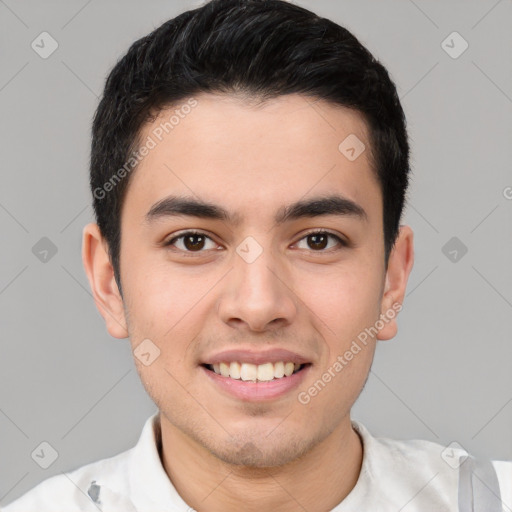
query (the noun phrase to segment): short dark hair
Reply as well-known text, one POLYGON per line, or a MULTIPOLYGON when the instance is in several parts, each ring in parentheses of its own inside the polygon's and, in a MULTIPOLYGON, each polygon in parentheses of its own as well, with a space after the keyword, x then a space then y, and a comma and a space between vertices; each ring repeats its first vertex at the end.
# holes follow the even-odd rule
POLYGON ((409 148, 405 118, 395 86, 384 66, 345 28, 308 10, 283 0, 212 0, 201 7, 187 11, 163 24, 148 35, 136 41, 116 64, 107 78, 104 91, 93 120, 90 168, 90 182, 96 219, 107 245, 117 284, 121 292, 120 267, 120 218, 123 201, 131 173, 127 171, 126 162, 132 159, 132 166, 137 166, 133 157, 139 147, 141 130, 161 110, 199 93, 216 93, 239 94, 264 101, 287 94, 296 93, 353 109, 361 113, 369 129, 371 162, 381 188, 383 203, 383 224, 386 265, 397 236, 409 178, 409 148))

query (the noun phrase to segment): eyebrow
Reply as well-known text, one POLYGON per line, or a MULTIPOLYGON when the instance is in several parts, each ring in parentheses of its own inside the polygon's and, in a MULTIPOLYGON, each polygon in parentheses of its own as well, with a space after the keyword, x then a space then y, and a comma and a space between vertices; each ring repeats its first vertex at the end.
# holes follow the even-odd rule
MULTIPOLYGON (((355 217, 365 221, 369 218, 363 207, 350 199, 339 195, 330 195, 326 197, 317 197, 300 201, 281 207, 276 214, 274 220, 277 225, 302 218, 331 215, 355 217)), ((190 216, 207 219, 220 220, 235 225, 239 225, 242 219, 239 214, 229 212, 222 206, 184 196, 168 196, 154 204, 146 214, 145 219, 148 224, 162 218, 177 216, 190 216)))

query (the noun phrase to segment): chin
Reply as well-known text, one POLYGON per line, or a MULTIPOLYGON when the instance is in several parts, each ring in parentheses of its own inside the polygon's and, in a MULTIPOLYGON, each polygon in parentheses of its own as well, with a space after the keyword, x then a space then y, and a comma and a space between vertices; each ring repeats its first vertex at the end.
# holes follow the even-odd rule
POLYGON ((241 439, 237 441, 231 440, 225 447, 206 447, 214 456, 226 463, 231 465, 249 468, 270 468, 283 466, 299 458, 311 448, 314 443, 308 443, 305 439, 292 440, 289 435, 284 439, 276 439, 274 443, 269 442, 269 438, 265 435, 259 439, 245 440, 241 439))

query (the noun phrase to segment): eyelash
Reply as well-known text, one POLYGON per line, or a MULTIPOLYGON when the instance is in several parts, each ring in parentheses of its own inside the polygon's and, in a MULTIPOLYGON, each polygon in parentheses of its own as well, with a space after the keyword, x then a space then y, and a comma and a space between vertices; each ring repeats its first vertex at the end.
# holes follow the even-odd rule
MULTIPOLYGON (((339 236, 329 231, 323 230, 315 230, 306 233, 297 243, 310 236, 315 235, 327 235, 335 239, 339 243, 341 247, 348 247, 349 244, 339 236)), ((198 235, 203 236, 213 241, 213 239, 205 233, 201 231, 190 230, 172 238, 164 243, 164 247, 171 247, 176 241, 184 238, 190 235, 198 235)), ((192 256, 196 254, 200 254, 207 251, 204 250, 194 251, 178 249, 176 250, 178 251, 192 256)), ((326 253, 333 252, 331 247, 331 249, 311 250, 311 252, 316 253, 326 253)))

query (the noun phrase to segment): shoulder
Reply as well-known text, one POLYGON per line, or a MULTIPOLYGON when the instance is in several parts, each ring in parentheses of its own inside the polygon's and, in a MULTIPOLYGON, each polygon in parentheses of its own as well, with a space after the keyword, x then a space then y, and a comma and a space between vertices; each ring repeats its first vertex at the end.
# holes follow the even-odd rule
MULTIPOLYGON (((116 455, 87 464, 76 469, 47 478, 16 500, 1 509, 4 512, 77 512, 123 510, 123 512, 131 512, 136 510, 132 502, 137 492, 134 483, 145 479, 150 482, 155 480, 155 475, 164 478, 159 472, 159 456, 158 452, 159 432, 159 416, 156 412, 146 420, 135 446, 116 455)), ((150 503, 152 498, 143 496, 138 499, 150 503)))
POLYGON ((512 461, 501 461, 493 460, 492 463, 497 474, 501 496, 502 502, 508 506, 508 510, 512 509, 512 461))
POLYGON ((133 448, 115 456, 96 461, 69 472, 56 475, 44 480, 19 498, 1 509, 5 512, 65 512, 78 512, 99 511, 96 504, 98 484, 107 483, 110 489, 117 489, 121 491, 126 488, 128 475, 127 470, 133 448))
POLYGON ((459 501, 466 498, 471 500, 480 482, 484 482, 486 488, 478 492, 489 502, 496 499, 494 495, 501 496, 503 503, 512 503, 512 461, 488 461, 475 458, 455 442, 447 446, 427 440, 402 440, 373 436, 363 424, 352 420, 353 427, 359 434, 363 442, 364 449, 362 470, 368 479, 387 494, 395 506, 403 506, 408 499, 416 502, 420 511, 423 503, 437 506, 437 510, 458 510, 459 501))
POLYGON ((434 470, 444 473, 448 469, 458 469, 468 454, 463 448, 457 445, 444 446, 438 443, 426 440, 415 439, 407 440, 401 440, 372 435, 364 425, 356 421, 352 421, 352 425, 362 438, 364 448, 370 451, 375 462, 372 466, 372 470, 378 473, 381 471, 380 463, 385 461, 388 465, 401 472, 405 471, 409 472, 412 467, 415 471, 434 470))

